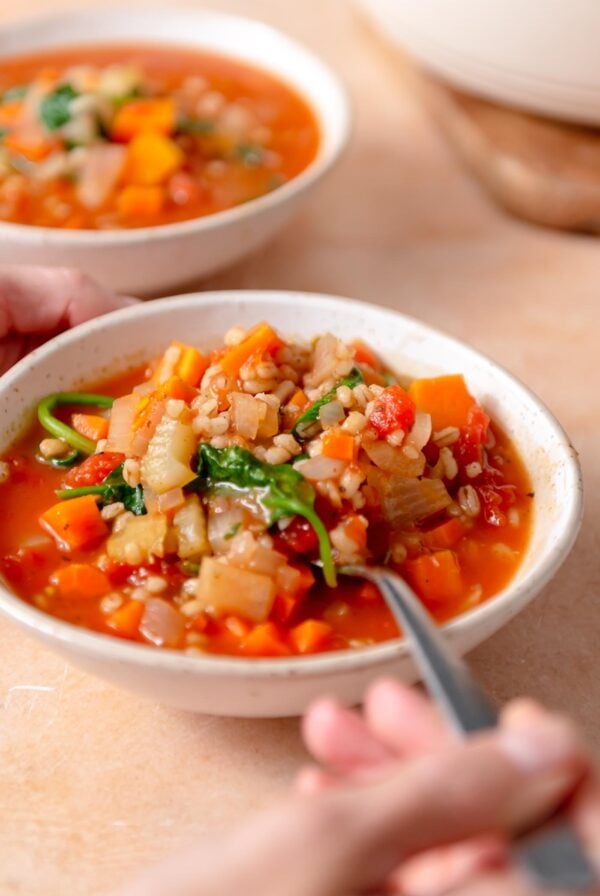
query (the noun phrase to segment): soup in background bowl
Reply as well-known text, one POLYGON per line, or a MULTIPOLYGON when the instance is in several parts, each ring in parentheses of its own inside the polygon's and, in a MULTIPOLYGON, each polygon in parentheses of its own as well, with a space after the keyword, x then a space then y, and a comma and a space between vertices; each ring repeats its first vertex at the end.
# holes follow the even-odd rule
POLYGON ((218 270, 256 249, 279 229, 338 158, 349 137, 350 120, 347 96, 335 73, 311 53, 281 33, 256 21, 203 10, 165 9, 91 9, 1 26, 0 30, 0 262, 75 266, 124 294, 159 295, 218 270))
MULTIPOLYGON (((132 370, 150 357, 164 358, 157 369, 165 373, 165 362, 176 365, 164 382, 172 383, 172 376, 184 379, 191 370, 198 377, 201 365, 197 355, 168 353, 165 360, 165 346, 185 334, 186 344, 206 357, 216 346, 217 352, 212 358, 205 358, 221 374, 231 375, 233 360, 245 364, 249 335, 259 342, 269 331, 263 328, 252 330, 257 321, 268 321, 272 330, 298 342, 307 343, 317 334, 329 331, 334 320, 337 362, 357 364, 365 382, 359 392, 370 390, 363 409, 343 407, 348 398, 343 388, 335 400, 342 406, 343 420, 339 409, 329 400, 313 413, 310 411, 327 381, 301 383, 302 389, 312 391, 306 395, 308 402, 288 432, 272 433, 261 447, 270 454, 261 457, 258 442, 247 434, 245 447, 241 443, 226 444, 232 435, 226 423, 216 420, 226 409, 196 408, 193 439, 186 435, 186 407, 191 407, 197 395, 183 394, 165 399, 176 403, 162 408, 174 423, 163 422, 163 428, 178 430, 178 452, 172 472, 176 477, 185 474, 187 482, 161 479, 160 464, 156 481, 151 473, 149 500, 157 503, 150 507, 150 514, 137 514, 131 493, 105 494, 106 484, 123 490, 122 479, 134 474, 127 487, 137 490, 134 470, 121 468, 119 481, 107 482, 105 475, 98 484, 95 498, 89 492, 90 504, 98 511, 98 518, 106 529, 95 533, 101 553, 109 553, 103 540, 115 524, 102 518, 102 511, 127 502, 129 516, 121 512, 127 508, 116 508, 125 517, 123 532, 133 523, 137 526, 161 507, 160 512, 170 513, 164 502, 175 501, 174 514, 190 497, 211 514, 212 488, 215 494, 226 487, 220 496, 231 499, 231 488, 237 493, 235 501, 219 510, 219 514, 241 510, 238 501, 242 482, 232 482, 230 474, 239 472, 239 457, 225 458, 222 452, 237 448, 241 452, 251 447, 253 484, 265 488, 264 467, 274 471, 281 466, 286 470, 286 491, 291 483, 296 488, 300 480, 307 480, 314 494, 314 506, 328 533, 328 544, 339 558, 344 550, 354 548, 363 551, 365 545, 358 527, 364 527, 362 516, 370 523, 371 510, 367 503, 375 496, 364 495, 365 505, 348 507, 343 501, 339 519, 327 519, 327 506, 316 500, 323 471, 312 461, 339 461, 327 455, 344 453, 351 443, 341 435, 353 435, 353 445, 368 455, 365 435, 358 436, 342 428, 354 412, 368 418, 368 428, 377 430, 376 438, 370 437, 369 451, 383 463, 381 449, 397 451, 415 447, 415 451, 404 452, 407 462, 411 454, 430 451, 428 434, 417 425, 417 412, 430 416, 438 458, 426 457, 427 471, 424 478, 417 475, 406 477, 413 484, 434 478, 443 485, 460 509, 457 518, 463 526, 463 517, 475 511, 466 494, 460 495, 451 482, 455 478, 448 453, 444 460, 443 477, 432 476, 446 441, 457 446, 451 453, 460 468, 460 474, 481 485, 481 460, 459 456, 457 440, 450 421, 438 419, 433 429, 433 414, 438 412, 428 403, 427 385, 460 371, 468 385, 467 393, 459 378, 453 380, 453 413, 457 413, 459 392, 470 407, 463 406, 471 420, 466 420, 469 438, 463 439, 464 450, 481 447, 479 425, 486 427, 486 420, 479 408, 492 418, 497 450, 492 445, 487 427, 487 448, 497 456, 493 463, 502 467, 498 461, 515 458, 515 450, 525 466, 513 463, 505 484, 516 486, 517 501, 501 506, 495 500, 489 501, 488 512, 491 514, 485 523, 481 519, 471 527, 471 534, 463 534, 453 544, 436 539, 448 536, 453 540, 456 534, 449 501, 413 526, 393 517, 402 545, 393 543, 385 546, 397 554, 375 558, 395 564, 413 583, 431 608, 440 597, 451 592, 447 589, 457 569, 449 563, 455 553, 459 562, 462 587, 448 615, 455 616, 443 627, 454 648, 462 653, 480 642, 512 617, 539 591, 565 557, 579 525, 581 502, 577 459, 567 439, 550 414, 523 386, 486 358, 467 347, 432 330, 423 324, 373 306, 323 296, 307 296, 293 293, 214 293, 193 295, 121 311, 63 334, 25 359, 4 377, 0 391, 0 414, 3 414, 3 440, 0 449, 7 454, 22 435, 38 403, 48 395, 104 380, 117 368, 132 370), (505 564, 502 578, 486 584, 468 552, 461 558, 461 546, 476 545, 486 527, 492 530, 494 550, 498 551, 498 544, 505 544, 499 552, 499 565, 505 564), (203 457, 204 467, 192 464, 185 471, 186 451, 192 456, 199 443, 208 444, 215 456, 203 457), (397 384, 398 390, 381 382, 366 382, 372 375, 369 368, 385 379, 386 372, 401 372, 406 378, 397 384), (307 449, 305 459, 277 438, 279 435, 292 436, 293 427, 307 449), (366 346, 352 355, 343 351, 358 333, 366 346), (431 569, 422 571, 434 559, 434 567, 444 570, 443 578, 432 581, 431 569), (231 332, 223 349, 223 334, 240 325, 241 330, 231 332), (274 448, 287 451, 291 456, 275 456, 274 448), (511 510, 519 510, 519 519, 508 520, 511 510), (460 601, 471 597, 473 607, 461 606, 460 601), (420 383, 411 396, 411 382, 420 383), (435 593, 436 582, 443 582, 440 592, 435 593), (434 542, 423 543, 433 533, 434 542), (391 403, 384 397, 391 394, 395 398, 391 403), (302 306, 302 316, 297 315, 299 302, 302 306), (343 531, 334 532, 341 522, 343 531), (73 371, 79 371, 79 379, 74 378, 73 371), (374 402, 367 413, 365 405, 374 402), (481 592, 471 585, 482 585, 481 592), (223 431, 218 433, 210 421, 223 431), (406 402, 405 393, 414 401, 406 402), (314 447, 320 442, 320 454, 314 447), (373 365, 382 364, 378 372, 373 365)), ((214 590, 214 576, 204 583, 199 569, 182 570, 181 583, 149 582, 146 569, 139 582, 125 581, 114 587, 115 607, 100 607, 102 597, 98 592, 87 607, 99 622, 91 626, 104 632, 89 631, 90 617, 67 615, 71 621, 57 618, 62 613, 49 602, 43 610, 17 596, 5 587, 0 596, 0 609, 39 638, 83 666, 128 687, 175 706, 233 715, 285 715, 300 712, 309 700, 325 690, 348 702, 358 699, 365 685, 376 676, 392 672, 409 680, 415 677, 415 669, 403 640, 393 637, 395 632, 379 626, 385 619, 385 608, 378 604, 376 595, 336 595, 326 590, 327 582, 318 586, 319 594, 309 592, 300 596, 299 617, 281 622, 281 606, 267 606, 267 615, 254 621, 239 613, 240 607, 227 606, 224 613, 215 610, 219 596, 214 590), (115 632, 105 621, 122 607, 129 607, 141 596, 142 616, 149 599, 171 604, 178 614, 189 599, 202 602, 191 606, 189 620, 199 618, 198 643, 165 644, 160 649, 147 645, 150 628, 138 629, 145 643, 137 643, 135 630, 131 639, 115 637, 115 632), (351 620, 353 609, 362 608, 353 618, 365 628, 354 646, 336 641, 342 635, 345 609, 339 623, 324 615, 337 600, 348 605, 351 620), (227 619, 234 618, 233 629, 225 637, 239 645, 228 651, 232 656, 217 655, 224 651, 224 643, 207 641, 227 619), (300 626, 311 619, 311 637, 318 633, 327 636, 320 646, 311 643, 320 652, 300 655, 311 642, 300 639, 307 631, 300 626), (255 650, 256 642, 252 635, 257 628, 265 645, 264 636, 278 636, 270 642, 284 647, 280 651, 255 650), (187 594, 183 578, 192 582, 194 594, 187 594), (163 589, 163 597, 150 596, 155 585, 163 589), (365 631, 375 618, 375 638, 372 631, 365 631), (325 621, 327 629, 313 624, 325 621), (369 644, 370 638, 380 643, 369 644)), ((323 545, 285 545, 284 534, 298 514, 298 503, 294 509, 279 507, 283 513, 262 531, 252 531, 252 545, 241 545, 248 519, 227 519, 227 531, 222 531, 222 553, 212 544, 199 566, 207 562, 208 572, 214 573, 214 566, 230 566, 231 556, 223 561, 235 543, 237 554, 232 566, 243 572, 271 576, 265 567, 250 569, 241 555, 249 547, 255 551, 255 543, 266 535, 270 541, 262 540, 260 561, 275 561, 302 574, 302 565, 311 559, 310 551, 323 551, 323 545), (280 554, 284 559, 272 557, 272 553, 280 554)), ((20 510, 13 500, 12 514, 19 513, 19 525, 33 520, 36 527, 33 533, 38 539, 47 533, 53 550, 57 535, 65 539, 62 552, 51 557, 60 584, 63 570, 69 570, 74 556, 69 560, 69 519, 56 510, 56 505, 68 504, 69 497, 53 494, 58 485, 85 488, 85 482, 62 481, 72 474, 53 471, 51 479, 40 465, 40 492, 31 508, 24 501, 20 510), (37 528, 38 516, 45 516, 45 527, 37 528)), ((268 422, 271 412, 256 416, 254 402, 269 404, 269 397, 283 383, 273 384, 248 380, 248 388, 239 388, 239 381, 234 391, 238 396, 234 401, 232 392, 222 397, 239 406, 235 413, 235 428, 268 422), (250 397, 253 410, 242 407, 250 397)), ((39 447, 40 433, 32 434, 25 475, 35 474, 33 452, 41 451, 46 460, 69 461, 63 445, 39 447)), ((142 377, 139 372, 114 387, 114 392, 129 394, 142 377)), ((102 410, 89 407, 69 408, 64 423, 72 424, 71 409, 102 419, 102 410)), ((135 393, 137 406, 140 397, 148 397, 152 406, 157 379, 155 378, 144 396, 147 386, 135 393)), ((395 502, 396 491, 386 497, 392 501, 385 514, 395 513, 400 505, 405 511, 411 504, 395 502)), ((175 564, 181 564, 180 541, 166 548, 175 564)), ((248 589, 229 588, 227 601, 237 600, 239 605, 248 589)), ((319 342, 313 350, 313 360, 305 373, 317 376, 319 342)), ((150 547, 141 537, 126 539, 143 552, 157 543, 154 538, 150 547)), ((303 508, 312 504, 313 494, 302 485, 303 508)), ((126 565, 143 566, 143 557, 123 556, 126 565)), ((275 358, 293 368, 300 363, 298 356, 275 358)), ((268 602, 281 596, 272 590, 256 593, 268 602)), ((343 377, 353 375, 353 367, 330 372, 343 377)), ((274 372, 266 359, 264 369, 257 372, 264 377, 274 372)), ((88 563, 96 557, 78 555, 74 561, 88 563)), ((44 409, 58 416, 61 409, 52 408, 52 401, 44 409)), ((152 575, 168 579, 163 570, 153 569, 152 575)), ((163 442, 158 438, 150 454, 153 456, 163 442)), ((42 568, 42 576, 53 576, 50 567, 42 568)), ((284 409, 295 396, 282 397, 284 409)), ((357 385, 341 384, 356 394, 357 385)), ((314 518, 306 517, 315 534, 314 518)), ((72 469, 84 470, 86 460, 72 469)), ((117 543, 116 550, 133 550, 117 543)), ((114 572, 107 566, 100 577, 114 572)), ((268 344, 278 352, 286 347, 268 344)), ((336 497, 330 492, 330 504, 335 505, 336 497)), ((19 592, 19 584, 15 579, 12 586, 19 592)), ((370 549, 376 553, 378 538, 370 549)), ((327 554, 320 553, 327 568, 327 554)), ((141 477, 149 477, 148 465, 141 477)), ((155 533, 159 541, 166 533, 155 533)), ((86 522, 81 531, 89 533, 86 522)), ((12 572, 5 570, 7 581, 12 572)), ((328 479, 335 478, 331 469, 328 479)), ((483 495, 476 487, 481 502, 483 495)), ((381 479, 376 473, 373 482, 381 479)), ((325 355, 320 361, 329 362, 325 355)))

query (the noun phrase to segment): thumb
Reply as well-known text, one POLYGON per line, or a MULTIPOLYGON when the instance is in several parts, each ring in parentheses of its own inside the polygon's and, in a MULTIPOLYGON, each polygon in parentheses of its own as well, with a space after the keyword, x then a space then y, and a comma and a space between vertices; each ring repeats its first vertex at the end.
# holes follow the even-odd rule
POLYGON ((332 875, 330 888, 323 887, 321 893, 352 892, 378 885, 407 858, 416 853, 485 833, 502 833, 512 835, 525 831, 550 816, 574 791, 590 767, 575 731, 564 721, 539 713, 533 719, 516 718, 514 723, 439 754, 428 755, 401 766, 399 770, 367 786, 323 795, 323 806, 339 855, 328 864, 332 875))

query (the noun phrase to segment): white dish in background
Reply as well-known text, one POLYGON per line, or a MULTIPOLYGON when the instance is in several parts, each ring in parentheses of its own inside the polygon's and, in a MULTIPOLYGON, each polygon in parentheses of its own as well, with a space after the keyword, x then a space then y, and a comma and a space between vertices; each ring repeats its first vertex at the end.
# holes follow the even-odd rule
POLYGON ((387 39, 402 47, 426 67, 456 86, 484 97, 547 116, 594 125, 600 125, 600 54, 597 49, 600 30, 600 4, 595 0, 506 0, 491 3, 476 0, 357 0, 387 39))
MULTIPOLYGON (((378 307, 346 299, 298 293, 247 291, 193 294, 132 307, 83 324, 35 350, 0 379, 0 451, 5 451, 23 428, 38 401, 47 393, 83 385, 160 353, 171 339, 182 337, 204 349, 216 346, 228 328, 237 323, 247 327, 265 318, 284 333, 310 337, 330 329, 343 338, 362 337, 379 352, 387 366, 413 376, 450 372, 463 372, 471 390, 515 442, 528 469, 535 492, 535 508, 531 542, 517 574, 507 588, 481 606, 451 621, 443 628, 454 649, 462 654, 484 641, 529 603, 551 578, 570 550, 581 520, 581 481, 577 456, 567 437, 546 407, 516 379, 477 351, 415 320, 378 307)), ((334 694, 349 704, 358 701, 369 681, 383 674, 395 674, 410 682, 417 673, 404 641, 397 640, 365 648, 306 657, 271 659, 250 659, 212 656, 198 657, 131 643, 78 628, 41 612, 0 585, 0 611, 44 643, 85 669, 157 701, 189 710, 235 716, 285 716, 300 713, 310 700, 323 693, 334 694)))
POLYGON ((304 97, 316 115, 322 135, 317 156, 300 174, 273 192, 226 211, 171 224, 126 230, 76 231, 0 222, 0 263, 76 266, 113 288, 128 294, 160 294, 221 269, 258 248, 280 229, 338 158, 349 138, 350 116, 347 94, 334 72, 309 51, 280 32, 257 21, 206 10, 187 10, 166 6, 162 8, 108 8, 65 12, 51 17, 8 24, 0 27, 0 58, 47 49, 105 43, 151 43, 177 45, 224 55, 264 70, 289 85, 304 97))

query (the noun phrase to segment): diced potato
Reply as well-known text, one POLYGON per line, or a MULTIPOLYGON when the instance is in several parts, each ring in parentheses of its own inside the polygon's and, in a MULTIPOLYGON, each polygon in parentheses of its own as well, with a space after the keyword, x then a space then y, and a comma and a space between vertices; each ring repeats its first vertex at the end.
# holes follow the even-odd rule
POLYGON ((157 425, 141 463, 141 475, 143 484, 148 486, 159 495, 177 487, 183 487, 195 478, 195 474, 189 466, 196 446, 196 439, 191 425, 184 423, 165 414, 157 425))
POLYGON ((266 620, 271 610, 275 596, 275 584, 273 579, 269 576, 227 565, 211 557, 206 557, 202 562, 197 591, 197 597, 204 609, 216 615, 239 614, 248 619, 258 622, 266 620))
POLYGON ((258 436, 262 438, 269 438, 277 434, 279 430, 279 419, 278 412, 274 406, 258 397, 256 400, 260 402, 265 407, 264 415, 260 423, 258 430, 258 436))
POLYGON ((242 531, 232 539, 230 549, 227 555, 227 560, 230 564, 259 573, 274 576, 279 568, 286 562, 285 556, 269 547, 259 544, 250 531, 242 531))
POLYGON ((197 495, 192 495, 186 498, 185 504, 175 513, 173 520, 174 531, 177 537, 177 552, 180 558, 198 560, 203 556, 210 553, 210 546, 207 535, 207 528, 205 514, 197 495))
POLYGON ((134 565, 149 561, 154 557, 162 557, 167 553, 168 543, 168 525, 167 518, 161 514, 149 514, 130 518, 121 529, 111 534, 107 541, 106 548, 108 556, 114 561, 134 565))

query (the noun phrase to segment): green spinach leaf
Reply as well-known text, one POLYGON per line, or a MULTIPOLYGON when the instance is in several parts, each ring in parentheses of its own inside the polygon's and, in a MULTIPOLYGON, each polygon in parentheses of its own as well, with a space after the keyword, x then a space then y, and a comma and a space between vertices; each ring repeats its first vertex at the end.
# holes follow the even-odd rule
POLYGON ((344 377, 338 381, 335 386, 319 399, 312 404, 297 420, 293 429, 292 433, 297 440, 303 441, 313 437, 320 431, 319 414, 320 409, 335 398, 337 389, 341 386, 346 386, 351 389, 364 381, 361 371, 355 366, 348 376, 344 377))
POLYGON ((137 515, 145 515, 147 511, 145 506, 142 486, 138 485, 134 487, 128 485, 123 478, 123 462, 111 472, 100 485, 57 490, 56 494, 60 500, 67 500, 91 494, 100 496, 100 503, 104 506, 118 502, 123 503, 125 509, 137 515))
POLYGON ((336 584, 336 576, 328 533, 322 521, 314 510, 315 494, 313 487, 302 475, 289 464, 271 465, 260 461, 245 449, 235 446, 220 449, 203 442, 198 448, 198 464, 199 480, 211 489, 227 486, 243 490, 256 490, 263 506, 268 512, 271 525, 285 516, 298 515, 304 517, 312 526, 317 536, 325 581, 333 588, 336 584))
POLYGON ((42 122, 49 131, 54 131, 69 122, 71 118, 70 103, 80 94, 69 84, 63 84, 45 97, 40 106, 40 117, 42 122))

